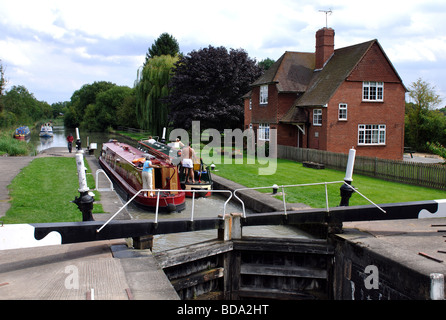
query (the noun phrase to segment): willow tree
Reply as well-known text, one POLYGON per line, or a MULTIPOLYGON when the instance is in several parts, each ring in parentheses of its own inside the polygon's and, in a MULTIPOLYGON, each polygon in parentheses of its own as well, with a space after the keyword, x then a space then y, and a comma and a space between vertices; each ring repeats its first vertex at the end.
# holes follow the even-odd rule
POLYGON ((169 55, 162 55, 153 57, 147 61, 142 70, 138 70, 136 85, 136 114, 140 128, 148 130, 154 135, 161 134, 163 127, 167 126, 168 122, 168 108, 163 99, 168 96, 169 92, 168 84, 174 65, 177 61, 179 57, 173 57, 169 55))

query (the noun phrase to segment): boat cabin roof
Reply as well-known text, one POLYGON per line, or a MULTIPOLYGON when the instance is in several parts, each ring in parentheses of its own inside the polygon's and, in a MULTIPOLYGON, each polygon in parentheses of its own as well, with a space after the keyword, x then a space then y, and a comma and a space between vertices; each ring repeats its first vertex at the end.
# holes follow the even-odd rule
MULTIPOLYGON (((146 154, 142 151, 130 145, 116 141, 112 142, 105 143, 106 146, 124 160, 135 165, 132 161, 139 158, 145 157, 146 154)), ((155 158, 163 165, 169 165, 168 163, 163 160, 165 159, 155 158)))

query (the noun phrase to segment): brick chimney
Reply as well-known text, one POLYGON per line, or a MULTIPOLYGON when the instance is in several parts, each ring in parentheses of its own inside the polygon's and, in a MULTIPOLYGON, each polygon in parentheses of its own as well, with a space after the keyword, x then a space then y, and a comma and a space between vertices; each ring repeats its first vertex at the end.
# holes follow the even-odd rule
POLYGON ((334 52, 334 37, 335 33, 332 28, 321 28, 316 33, 316 50, 315 57, 316 55, 315 69, 321 69, 334 52))

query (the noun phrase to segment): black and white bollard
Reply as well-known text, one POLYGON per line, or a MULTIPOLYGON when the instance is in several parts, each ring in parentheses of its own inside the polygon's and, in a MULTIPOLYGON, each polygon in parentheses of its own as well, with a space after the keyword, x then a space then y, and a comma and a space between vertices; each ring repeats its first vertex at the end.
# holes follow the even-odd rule
POLYGON ((80 196, 75 198, 74 202, 82 213, 83 221, 94 221, 92 213, 94 198, 94 194, 89 191, 87 184, 85 171, 86 171, 84 163, 83 153, 82 149, 75 154, 77 169, 79 184, 79 190, 80 196))
POLYGON ((340 190, 340 194, 341 198, 340 206, 349 206, 349 200, 353 194, 354 190, 350 187, 353 180, 352 178, 355 159, 356 151, 353 147, 349 150, 349 154, 348 161, 346 171, 346 175, 344 179, 345 183, 341 186, 340 190))

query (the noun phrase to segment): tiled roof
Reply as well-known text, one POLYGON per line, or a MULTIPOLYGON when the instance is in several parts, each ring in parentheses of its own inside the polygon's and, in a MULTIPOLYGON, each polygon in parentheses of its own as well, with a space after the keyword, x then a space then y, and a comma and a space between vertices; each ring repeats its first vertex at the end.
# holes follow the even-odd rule
POLYGON ((374 40, 335 50, 333 54, 322 70, 315 70, 308 88, 304 94, 296 100, 293 106, 301 107, 314 106, 322 106, 328 103, 328 102, 331 97, 360 61, 368 50, 377 40, 374 40))
POLYGON ((293 52, 287 51, 258 79, 250 86, 258 86, 264 84, 276 83, 279 92, 305 92, 313 74, 315 63, 315 54, 313 53, 293 52))
POLYGON ((303 112, 304 107, 319 106, 325 106, 338 88, 354 69, 369 49, 378 40, 373 40, 367 42, 335 50, 334 53, 322 69, 314 70, 310 81, 305 92, 299 95, 290 109, 280 120, 282 123, 304 123, 308 121, 308 114, 303 112))

